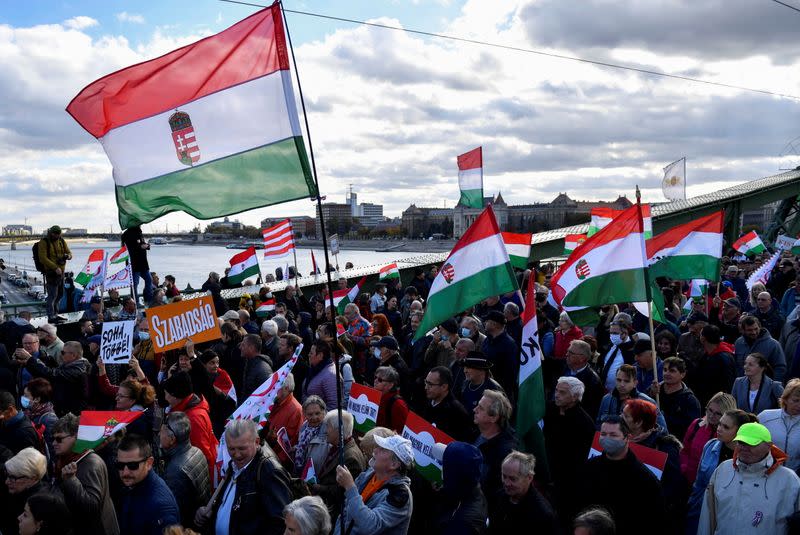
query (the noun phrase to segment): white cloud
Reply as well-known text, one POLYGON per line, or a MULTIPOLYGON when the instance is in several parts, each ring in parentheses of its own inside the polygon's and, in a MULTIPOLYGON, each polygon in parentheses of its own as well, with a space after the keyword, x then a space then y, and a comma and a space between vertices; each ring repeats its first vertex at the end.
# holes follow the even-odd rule
MULTIPOLYGON (((363 202, 383 202, 387 215, 397 215, 410 204, 451 207, 458 198, 455 155, 483 144, 486 193, 502 192, 507 202, 514 204, 548 201, 564 190, 577 199, 615 198, 620 192, 632 197, 635 184, 641 186, 645 200, 659 201, 662 166, 685 155, 689 162, 689 194, 696 195, 800 165, 800 157, 777 158, 782 148, 793 137, 797 104, 789 100, 659 78, 527 54, 361 26, 346 26, 296 48, 323 193, 332 201, 341 201, 351 182, 363 202)), ((30 216, 41 218, 43 226, 56 216, 66 225, 105 229, 116 217, 110 167, 99 145, 68 117, 62 109, 84 85, 105 74, 207 36, 208 29, 155 28, 149 38, 134 48, 123 35, 108 35, 95 39, 67 24, 14 28, 0 25, 0 189, 3 200, 13 195, 7 218, 20 219, 34 197, 48 208, 30 216)), ((565 55, 591 55, 601 49, 603 57, 648 68, 655 67, 719 81, 763 86, 791 94, 800 84, 800 60, 775 60, 765 53, 738 52, 726 34, 712 37, 726 53, 716 57, 700 57, 683 48, 665 52, 632 39, 602 49, 609 35, 598 30, 598 49, 584 35, 577 44, 555 38, 529 19, 551 2, 469 0, 441 32, 521 47, 543 49, 565 55)), ((268 215, 313 214, 313 204, 305 200, 239 214, 241 220, 252 225, 268 215)), ((155 223, 153 228, 194 226, 192 217, 173 213, 155 223)), ((577 25, 570 10, 561 10, 562 27, 577 25)), ((376 19, 383 24, 401 26, 395 19, 376 19)), ((697 34, 697 50, 703 50, 703 34, 697 34)), ((648 2, 637 1, 637 9, 647 9, 648 2)))
POLYGON ((64 21, 63 25, 71 29, 77 30, 81 30, 98 25, 98 21, 90 17, 86 16, 77 16, 64 21))
POLYGON ((145 18, 140 14, 129 13, 124 11, 116 14, 117 21, 139 24, 145 24, 145 18))

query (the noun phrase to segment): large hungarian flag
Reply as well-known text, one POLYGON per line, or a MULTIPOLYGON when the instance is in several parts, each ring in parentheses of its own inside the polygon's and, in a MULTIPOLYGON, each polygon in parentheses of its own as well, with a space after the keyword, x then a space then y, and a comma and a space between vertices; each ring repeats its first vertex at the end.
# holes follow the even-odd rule
POLYGON ((461 193, 459 204, 465 207, 472 208, 483 208, 483 177, 482 154, 482 147, 479 147, 457 157, 457 163, 459 171, 459 186, 461 193))
POLYGON ((457 242, 433 282, 429 291, 427 307, 422 321, 415 335, 415 339, 421 338, 432 328, 488 297, 516 291, 518 286, 493 210, 490 205, 481 214, 457 242))
POLYGON ((522 342, 518 382, 519 388, 516 419, 518 432, 523 441, 526 450, 535 454, 537 460, 542 461, 546 452, 544 445, 544 439, 540 425, 545 413, 545 399, 542 366, 542 353, 539 344, 538 324, 536 315, 535 296, 535 289, 533 284, 529 284, 523 318, 522 342))
POLYGON ((251 247, 246 250, 233 256, 229 261, 231 267, 227 276, 230 283, 234 285, 239 284, 252 275, 257 277, 260 273, 258 259, 255 247, 251 247))
POLYGON ((101 444, 115 433, 123 429, 142 415, 143 411, 84 411, 80 413, 77 439, 73 447, 73 452, 82 453, 90 449, 94 449, 101 444))
POLYGON ((152 221, 172 211, 183 211, 203 220, 260 207, 317 195, 304 145, 293 92, 280 5, 276 3, 221 32, 154 59, 112 73, 85 87, 69 104, 66 111, 102 144, 113 166, 120 225, 125 228, 152 221))
POLYGON ((723 241, 724 212, 719 211, 673 228, 648 240, 646 245, 648 261, 650 263, 649 272, 651 279, 662 275, 676 280, 699 279, 714 281, 719 280, 723 241))
POLYGON ((733 243, 733 248, 740 253, 750 256, 754 256, 763 253, 766 249, 761 239, 755 231, 751 231, 741 237, 733 243))
POLYGON ((270 312, 274 312, 276 303, 275 298, 261 302, 261 303, 256 310, 256 315, 259 317, 264 317, 264 318, 268 316, 270 312))
POLYGON ((398 267, 396 263, 392 263, 379 269, 379 280, 382 281, 392 279, 399 279, 400 275, 398 267))
POLYGON ((585 307, 635 301, 647 301, 647 294, 645 274, 646 255, 643 225, 638 206, 635 205, 625 210, 603 229, 589 238, 573 252, 552 278, 551 283, 551 290, 557 303, 569 310, 569 307, 585 307))
POLYGON ((531 249, 531 233, 518 233, 502 232, 501 235, 509 256, 512 267, 523 270, 527 268, 529 258, 531 249))
POLYGON ((270 257, 279 258, 289 254, 295 247, 293 231, 291 220, 287 219, 267 229, 262 230, 262 234, 264 242, 264 257, 270 257))
POLYGON ((91 252, 84 267, 74 278, 75 283, 85 287, 100 270, 103 263, 104 265, 105 253, 102 249, 96 249, 91 252))
POLYGON ((334 291, 333 298, 334 306, 336 306, 338 314, 343 314, 347 304, 355 302, 359 294, 361 288, 365 282, 366 277, 363 277, 354 287, 334 291))

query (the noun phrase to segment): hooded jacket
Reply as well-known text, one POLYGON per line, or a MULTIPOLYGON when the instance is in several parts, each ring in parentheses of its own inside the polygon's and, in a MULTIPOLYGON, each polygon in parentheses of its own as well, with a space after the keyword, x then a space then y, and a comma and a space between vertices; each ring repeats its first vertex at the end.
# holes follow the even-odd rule
POLYGON ((194 446, 201 450, 208 463, 209 477, 213 481, 216 462, 217 451, 219 443, 213 432, 210 417, 210 407, 205 399, 194 394, 192 394, 180 402, 170 410, 172 412, 179 411, 185 413, 190 422, 191 428, 189 442, 194 446))
POLYGON ((445 449, 443 457, 443 485, 440 498, 437 502, 434 525, 436 532, 445 535, 477 535, 485 533, 488 510, 487 502, 480 488, 480 479, 483 460, 481 453, 475 446, 462 442, 453 442, 445 449))
POLYGON ((687 376, 686 381, 697 397, 703 407, 717 392, 730 392, 737 374, 734 354, 735 350, 732 344, 721 341, 711 352, 704 355, 697 361, 695 369, 687 376))
POLYGON ((800 508, 800 480, 796 474, 784 466, 786 455, 778 448, 773 445, 766 457, 759 462, 749 465, 740 462, 735 452, 733 459, 724 462, 713 473, 704 497, 697 535, 742 535, 756 533, 782 535, 787 533, 787 518, 800 508))
POLYGON ((762 328, 756 339, 751 343, 744 336, 740 336, 735 343, 736 370, 737 376, 742 376, 744 360, 749 354, 758 352, 764 356, 773 368, 776 381, 783 382, 784 376, 786 372, 786 359, 780 344, 774 339, 766 329, 762 328))

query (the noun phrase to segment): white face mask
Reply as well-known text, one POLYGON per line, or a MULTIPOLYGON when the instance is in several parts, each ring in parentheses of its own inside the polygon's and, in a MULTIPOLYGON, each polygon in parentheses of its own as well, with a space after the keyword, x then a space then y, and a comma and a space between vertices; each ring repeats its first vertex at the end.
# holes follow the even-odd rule
POLYGON ((381 349, 376 347, 377 348, 373 348, 373 353, 374 357, 379 359, 381 356, 381 349))
POLYGON ((613 345, 617 346, 623 343, 622 335, 620 334, 610 334, 610 340, 613 345))

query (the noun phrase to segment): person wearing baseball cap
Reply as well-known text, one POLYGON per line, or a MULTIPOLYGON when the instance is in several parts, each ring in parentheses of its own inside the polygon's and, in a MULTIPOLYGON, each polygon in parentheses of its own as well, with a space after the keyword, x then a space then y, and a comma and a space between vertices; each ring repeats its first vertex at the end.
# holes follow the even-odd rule
POLYGON ((783 465, 788 457, 784 452, 772 444, 772 438, 768 429, 760 423, 747 423, 740 426, 734 440, 736 446, 733 458, 722 463, 711 476, 702 507, 698 529, 698 535, 721 533, 756 533, 787 534, 787 519, 796 511, 800 502, 800 479, 794 472, 783 465))
POLYGON ((368 469, 363 472, 354 480, 348 469, 341 465, 337 467, 336 481, 345 491, 345 502, 344 527, 340 517, 337 521, 333 533, 337 535, 397 535, 407 533, 413 508, 413 501, 408 473, 413 468, 414 456, 411 441, 396 434, 388 437, 375 437, 376 446, 368 469))
POLYGON ((408 366, 405 361, 400 355, 398 341, 392 336, 385 336, 371 343, 374 360, 367 363, 368 377, 368 384, 374 383, 374 374, 376 369, 381 366, 390 366, 397 370, 400 377, 400 391, 403 397, 407 399, 411 399, 411 373, 408 366))

